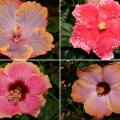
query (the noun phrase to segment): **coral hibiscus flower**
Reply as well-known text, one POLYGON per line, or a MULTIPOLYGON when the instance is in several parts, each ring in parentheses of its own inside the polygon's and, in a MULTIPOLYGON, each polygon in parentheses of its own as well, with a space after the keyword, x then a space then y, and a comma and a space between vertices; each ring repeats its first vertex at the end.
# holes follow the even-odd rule
POLYGON ((14 62, 9 64, 6 67, 0 71, 0 118, 9 117, 11 117, 16 114, 29 114, 33 116, 37 117, 40 111, 40 108, 44 106, 45 104, 45 100, 43 96, 51 86, 50 82, 47 76, 41 73, 40 72, 38 67, 31 63, 27 62, 14 62))
POLYGON ((73 12, 73 16, 74 16, 76 20, 72 35, 70 41, 74 47, 75 48, 81 48, 87 52, 88 53, 90 53, 90 50, 94 50, 92 51, 99 57, 103 59, 112 59, 114 56, 113 51, 117 48, 119 47, 120 43, 120 7, 119 3, 112 0, 100 0, 99 4, 92 3, 92 2, 82 5, 76 5, 76 7, 74 11, 73 12))
POLYGON ((101 118, 104 116, 109 116, 112 112, 119 113, 120 113, 120 62, 118 62, 106 66, 103 68, 102 68, 98 65, 91 65, 88 67, 82 70, 77 70, 77 75, 79 79, 76 81, 75 82, 72 87, 72 94, 71 94, 73 101, 84 104, 84 108, 87 113, 97 118, 101 118))
POLYGON ((13 59, 26 59, 32 57, 39 56, 37 55, 42 55, 46 53, 51 50, 54 46, 52 43, 53 39, 52 35, 46 31, 47 21, 48 12, 46 7, 41 6, 39 3, 33 2, 27 1, 29 2, 23 2, 23 3, 18 0, 0 0, 0 52, 5 55, 13 59))

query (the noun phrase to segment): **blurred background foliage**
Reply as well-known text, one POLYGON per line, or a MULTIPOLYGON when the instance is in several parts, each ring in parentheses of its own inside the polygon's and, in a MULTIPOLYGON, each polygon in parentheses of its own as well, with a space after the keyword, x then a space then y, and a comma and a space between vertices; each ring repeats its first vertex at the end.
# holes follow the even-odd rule
MULTIPOLYGON (((77 4, 79 3, 80 4, 84 4, 85 2, 85 0, 61 0, 61 10, 62 8, 61 13, 61 51, 62 49, 61 54, 61 58, 66 59, 99 59, 91 50, 90 54, 88 54, 83 50, 79 48, 73 48, 72 43, 71 45, 69 41, 70 39, 71 34, 72 36, 72 32, 75 21, 74 17, 72 16, 72 12, 77 4)), ((120 58, 120 48, 118 48, 118 49, 114 51, 115 57, 116 58, 120 58)), ((120 0, 115 0, 118 1, 120 2, 120 0)))
MULTIPOLYGON (((76 75, 76 70, 77 68, 81 68, 86 67, 92 64, 97 64, 101 66, 102 67, 110 63, 113 63, 110 61, 88 61, 90 62, 86 61, 78 61, 80 62, 76 61, 77 62, 73 61, 67 61, 65 62, 66 61, 62 62, 61 69, 61 93, 62 99, 61 97, 62 102, 61 109, 62 112, 61 113, 62 119, 60 120, 94 120, 90 115, 86 114, 83 108, 83 104, 79 104, 75 102, 72 101, 71 95, 71 91, 73 83, 78 79, 76 75)), ((104 119, 102 120, 120 120, 120 114, 115 114, 113 113, 112 115, 108 117, 104 117, 104 119)))
MULTIPOLYGON (((0 119, 1 120, 59 120, 59 70, 58 65, 59 67, 59 62, 32 62, 35 64, 39 67, 40 71, 49 76, 50 81, 52 85, 52 88, 50 89, 49 90, 46 96, 45 95, 46 101, 46 102, 45 106, 41 109, 41 113, 39 114, 38 118, 35 118, 29 115, 16 115, 11 118, 6 118, 0 119)), ((5 67, 8 63, 9 62, 0 62, 0 67, 5 67)))
MULTIPOLYGON (((52 49, 52 51, 47 52, 47 54, 36 57, 33 59, 58 59, 59 57, 59 0, 20 0, 24 2, 31 1, 36 1, 38 3, 42 4, 42 5, 47 7, 48 9, 48 22, 47 31, 51 33, 52 34, 54 38, 54 42, 53 43, 55 46, 56 47, 52 49)), ((6 59, 8 57, 1 55, 0 54, 0 58, 2 58, 6 59)))

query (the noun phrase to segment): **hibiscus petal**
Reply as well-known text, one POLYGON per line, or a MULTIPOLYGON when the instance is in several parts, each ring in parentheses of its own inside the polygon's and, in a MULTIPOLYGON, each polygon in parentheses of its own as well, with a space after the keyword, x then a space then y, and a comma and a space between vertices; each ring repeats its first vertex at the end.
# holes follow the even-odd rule
POLYGON ((95 44, 95 40, 96 40, 98 35, 98 31, 94 29, 97 27, 97 21, 98 9, 97 5, 93 4, 94 3, 90 3, 88 4, 80 5, 76 5, 76 7, 74 11, 73 10, 73 15, 76 19, 75 28, 74 26, 72 37, 70 38, 70 42, 74 47, 75 48, 81 48, 87 52, 89 53, 92 48, 93 48, 95 44), (89 8, 89 12, 88 10, 89 8))
POLYGON ((49 79, 48 76, 44 75, 40 74, 42 75, 34 75, 28 78, 25 83, 26 83, 26 84, 29 88, 31 92, 32 93, 38 95, 45 94, 46 93, 48 89, 52 87, 49 79))
POLYGON ((8 35, 2 31, 0 33, 0 51, 3 52, 9 49, 9 42, 8 35))
POLYGON ((100 0, 99 9, 99 18, 100 22, 102 20, 110 19, 112 18, 119 17, 120 15, 120 7, 119 3, 113 0, 100 0))
POLYGON ((109 60, 113 58, 114 58, 113 50, 118 46, 116 43, 118 40, 112 38, 112 36, 110 36, 109 30, 108 32, 104 32, 104 34, 101 34, 100 39, 99 38, 97 42, 96 40, 96 47, 94 47, 93 51, 96 55, 104 60, 109 60))
POLYGON ((116 63, 111 64, 104 67, 103 70, 103 77, 104 81, 105 81, 111 85, 112 86, 113 86, 118 83, 120 83, 120 62, 116 62, 116 63))
POLYGON ((20 80, 24 81, 29 78, 32 74, 40 74, 39 68, 35 65, 33 63, 27 62, 14 62, 10 64, 9 64, 6 66, 4 71, 5 73, 6 74, 10 77, 12 81, 20 80))
POLYGON ((117 18, 111 19, 107 21, 107 26, 108 30, 107 28, 109 35, 110 37, 111 35, 112 41, 110 38, 109 42, 110 40, 113 44, 113 46, 111 47, 117 48, 120 44, 120 36, 119 32, 120 28, 120 18, 119 17, 117 18))
POLYGON ((28 114, 33 115, 31 116, 37 117, 40 111, 40 108, 44 106, 46 101, 43 97, 44 96, 40 96, 38 97, 33 95, 27 94, 24 100, 19 103, 20 107, 21 113, 28 114))
POLYGON ((16 114, 20 114, 20 110, 18 104, 15 104, 8 101, 7 96, 0 98, 0 118, 2 118, 9 117, 9 118, 15 115, 16 114))
POLYGON ((54 47, 53 43, 52 45, 53 39, 52 35, 43 29, 41 29, 37 31, 33 31, 33 34, 28 38, 27 39, 27 44, 28 44, 33 48, 33 52, 32 57, 35 57, 36 56, 45 54, 53 48, 54 48, 54 47))
POLYGON ((89 3, 89 4, 80 5, 76 5, 76 7, 72 13, 74 17, 75 17, 77 22, 81 22, 79 23, 86 26, 89 26, 93 28, 92 26, 96 27, 94 26, 98 25, 96 24, 97 22, 98 10, 98 6, 97 5, 93 3, 89 3), (88 10, 89 8, 89 12, 88 10))
POLYGON ((107 21, 107 26, 106 30, 101 33, 100 32, 100 36, 98 40, 97 42, 96 40, 96 46, 93 50, 96 55, 105 60, 108 60, 114 58, 114 56, 113 51, 117 48, 119 47, 120 43, 120 36, 119 32, 120 26, 119 28, 120 24, 120 18, 113 18, 115 19, 111 19, 107 21))
POLYGON ((19 60, 23 60, 21 59, 25 60, 23 59, 29 59, 27 58, 31 57, 33 50, 31 46, 29 45, 24 45, 20 46, 18 45, 16 46, 10 46, 8 50, 6 51, 2 51, 1 53, 7 56, 16 61, 19 60))
POLYGON ((16 9, 18 9, 20 5, 20 1, 16 0, 1 0, 0 3, 0 29, 2 29, 3 30, 9 34, 9 31, 10 33, 12 29, 16 24, 15 17, 15 13, 16 9))
POLYGON ((117 88, 112 88, 109 94, 109 101, 113 112, 118 113, 120 113, 120 87, 119 89, 117 88))
POLYGON ((84 105, 84 108, 86 112, 92 116, 94 116, 98 118, 103 118, 103 116, 108 116, 112 113, 108 106, 107 101, 108 103, 107 99, 108 101, 107 96, 99 96, 93 95, 89 97, 86 101, 84 105))
POLYGON ((113 52, 109 51, 111 52, 106 51, 108 52, 104 51, 104 48, 98 48, 100 49, 93 50, 95 54, 103 60, 110 60, 114 58, 114 56, 113 52))
POLYGON ((3 73, 3 70, 0 69, 0 98, 3 96, 7 95, 9 91, 8 92, 8 88, 11 83, 11 81, 8 77, 8 76, 3 73))
POLYGON ((35 2, 31 2, 30 1, 23 3, 17 11, 16 14, 17 22, 22 25, 24 29, 23 29, 26 33, 25 28, 26 30, 27 26, 30 26, 30 30, 32 31, 32 29, 37 27, 46 28, 47 24, 47 20, 48 12, 46 7, 41 6, 41 4, 35 2))
POLYGON ((84 80, 90 84, 96 85, 96 84, 102 80, 102 69, 99 65, 95 64, 96 65, 91 65, 86 68, 82 69, 83 70, 78 69, 77 71, 77 75, 80 79, 84 80))
POLYGON ((97 41, 98 35, 98 31, 97 31, 94 29, 88 28, 82 25, 78 22, 78 23, 75 24, 72 35, 70 39, 70 43, 72 44, 74 48, 81 48, 87 52, 88 53, 90 53, 90 50, 95 47, 96 44, 95 43, 96 39, 97 41))
POLYGON ((71 96, 73 100, 74 101, 80 103, 84 103, 90 95, 92 93, 96 91, 96 90, 95 86, 93 86, 81 79, 76 81, 75 82, 72 87, 72 91, 71 96))

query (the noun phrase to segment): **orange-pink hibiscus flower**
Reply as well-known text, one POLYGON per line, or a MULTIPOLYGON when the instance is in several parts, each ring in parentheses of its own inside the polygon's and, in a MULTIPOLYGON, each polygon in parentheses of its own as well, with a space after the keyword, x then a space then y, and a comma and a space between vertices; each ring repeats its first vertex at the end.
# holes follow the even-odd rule
POLYGON ((21 2, 18 0, 0 0, 0 50, 1 54, 3 54, 13 59, 25 59, 29 58, 34 57, 45 54, 53 48, 55 46, 51 43, 53 42, 53 38, 51 34, 46 31, 46 28, 48 20, 47 19, 48 15, 48 11, 46 7, 44 7, 38 3, 34 2, 29 2, 31 1, 25 2, 21 2))
POLYGON ((120 62, 115 62, 117 63, 110 64, 102 68, 98 65, 97 64, 93 65, 90 65, 90 66, 86 68, 81 70, 79 68, 77 71, 77 75, 79 79, 76 81, 74 83, 72 87, 72 94, 71 94, 73 101, 80 103, 83 103, 84 105, 85 112, 99 119, 103 118, 105 116, 109 116, 112 112, 116 113, 120 113, 120 62))
POLYGON ((29 62, 12 62, 14 63, 9 63, 5 68, 0 70, 0 118, 9 117, 11 117, 16 114, 29 114, 33 116, 37 117, 40 111, 40 108, 44 106, 45 104, 45 99, 43 95, 47 92, 50 87, 51 89, 51 84, 47 75, 40 73, 39 68, 35 65, 29 62))
POLYGON ((92 50, 96 55, 102 59, 110 59, 114 58, 114 56, 113 51, 120 46, 120 7, 119 3, 113 0, 99 0, 101 1, 97 4, 91 2, 86 4, 80 5, 76 5, 76 7, 74 11, 73 12, 73 16, 74 16, 76 20, 72 35, 70 41, 74 47, 75 48, 81 48, 87 52, 88 54, 92 50))

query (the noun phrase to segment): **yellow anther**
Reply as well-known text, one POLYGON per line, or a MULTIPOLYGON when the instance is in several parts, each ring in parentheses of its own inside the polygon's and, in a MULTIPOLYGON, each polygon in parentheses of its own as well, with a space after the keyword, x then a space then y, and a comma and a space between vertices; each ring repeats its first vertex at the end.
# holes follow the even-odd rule
POLYGON ((8 95, 8 100, 15 103, 19 101, 22 97, 21 89, 22 88, 18 87, 15 89, 10 91, 8 95))
POLYGON ((16 35, 20 35, 21 34, 21 30, 19 25, 15 25, 17 26, 13 29, 13 34, 16 35))
POLYGON ((105 22, 101 22, 98 24, 98 28, 101 30, 107 29, 106 28, 106 23, 105 22))
POLYGON ((98 94, 100 94, 104 93, 104 88, 102 87, 97 87, 96 90, 98 94))
POLYGON ((31 31, 36 33, 40 32, 40 28, 35 28, 31 31))

